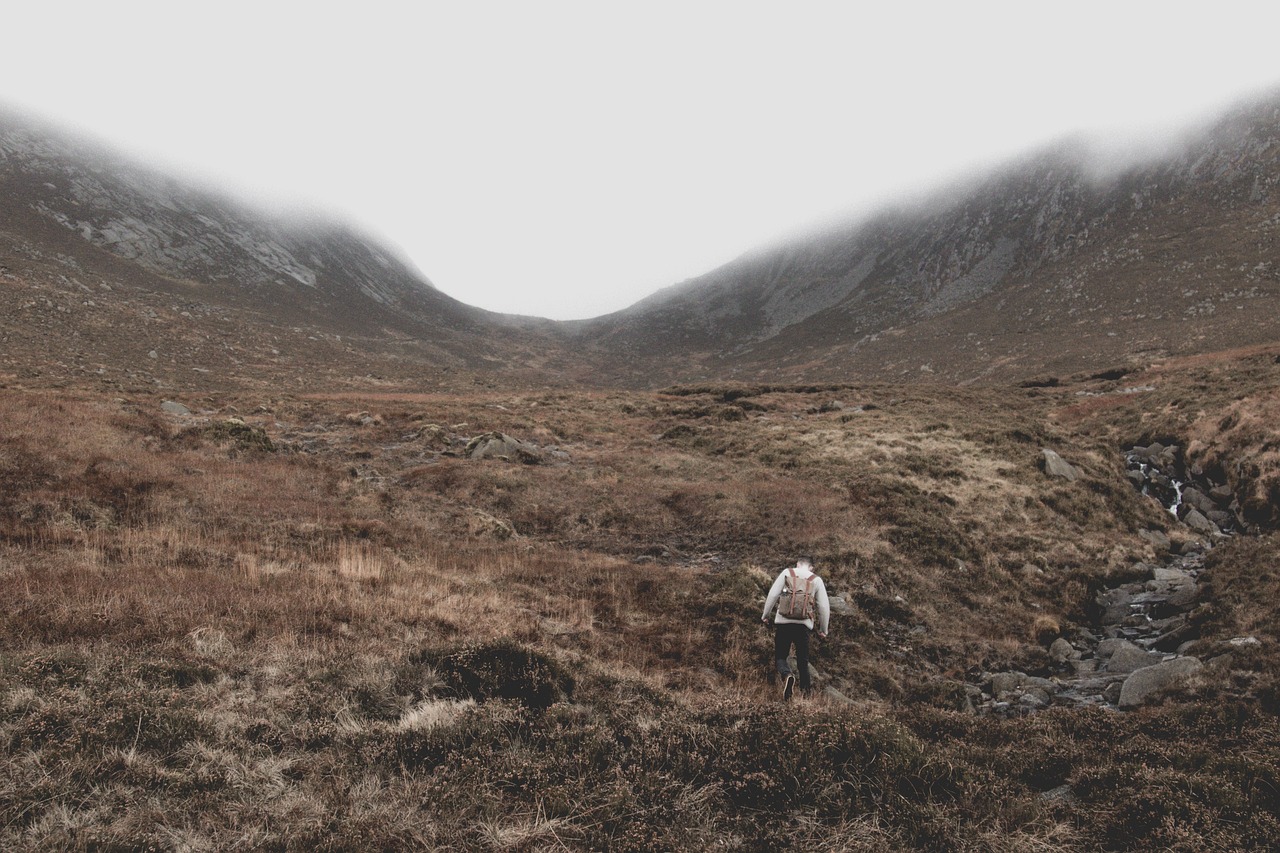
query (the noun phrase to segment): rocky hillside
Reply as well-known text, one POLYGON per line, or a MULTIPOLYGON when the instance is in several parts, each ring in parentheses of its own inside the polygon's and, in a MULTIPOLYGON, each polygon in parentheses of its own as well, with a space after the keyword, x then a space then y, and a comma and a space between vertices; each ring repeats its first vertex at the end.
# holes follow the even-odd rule
POLYGON ((215 330, 251 356, 269 362, 289 348, 324 365, 339 359, 346 369, 363 360, 407 362, 401 374, 501 365, 516 368, 525 361, 526 331, 546 325, 474 309, 436 290, 422 274, 393 250, 341 222, 319 216, 280 217, 183 182, 30 119, 0 112, 0 265, 7 282, 6 341, 24 344, 27 361, 52 365, 66 361, 66 337, 83 337, 88 361, 112 367, 137 360, 139 337, 149 338, 139 352, 174 356, 195 368, 221 372, 215 358, 191 342, 215 330), (330 354, 287 343, 301 333, 300 341, 349 342, 330 354), (167 316, 193 327, 184 331, 154 320, 167 316))
POLYGON ((1025 379, 1035 374, 1098 370, 1178 354, 1271 340, 1280 304, 1280 110, 1280 96, 1235 111, 1162 156, 1102 171, 1087 146, 1068 143, 908 206, 774 249, 754 252, 702 277, 665 290, 624 311, 579 327, 582 345, 637 377, 665 369, 683 379, 731 375, 814 379, 865 376, 892 379, 934 376, 951 380, 1025 379))

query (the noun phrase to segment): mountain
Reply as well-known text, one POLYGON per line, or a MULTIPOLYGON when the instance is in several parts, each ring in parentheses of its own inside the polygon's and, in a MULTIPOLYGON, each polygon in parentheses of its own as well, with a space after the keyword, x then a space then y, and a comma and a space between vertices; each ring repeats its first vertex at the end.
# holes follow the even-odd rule
POLYGON ((758 249, 704 276, 670 287, 619 313, 566 324, 485 312, 443 294, 397 252, 346 224, 320 216, 281 216, 202 190, 29 119, 0 113, 0 344, 0 377, 95 378, 107 383, 177 385, 185 383, 440 386, 511 382, 647 387, 711 380, 794 382, 928 379, 956 383, 1048 382, 1095 373, 1118 376, 1164 358, 1271 342, 1280 311, 1280 99, 1280 94, 1235 109, 1157 153, 1106 158, 1083 141, 1066 142, 926 196, 776 247, 758 249))
POLYGON ((1095 165, 1097 151, 1081 143, 1065 143, 919 201, 771 249, 752 252, 709 274, 667 289, 621 312, 577 325, 578 344, 618 374, 689 379, 721 377, 804 379, 933 377, 950 381, 1002 380, 1119 367, 1167 356, 1272 340, 1280 303, 1280 96, 1239 108, 1170 150, 1117 168, 1095 165))
POLYGON ((8 280, 5 338, 11 347, 48 368, 83 370, 86 363, 110 368, 123 361, 142 366, 149 377, 169 364, 177 368, 172 380, 198 369, 209 375, 239 373, 245 381, 293 373, 284 363, 330 365, 336 373, 392 370, 403 377, 498 367, 517 371, 538 356, 548 323, 485 312, 445 295, 394 250, 342 222, 321 215, 276 215, 174 178, 40 122, 16 114, 0 113, 0 281, 8 280), (217 346, 206 345, 210 325, 217 327, 217 346), (65 356, 69 338, 76 340, 70 364, 65 356), (241 350, 228 362, 224 349, 241 350))

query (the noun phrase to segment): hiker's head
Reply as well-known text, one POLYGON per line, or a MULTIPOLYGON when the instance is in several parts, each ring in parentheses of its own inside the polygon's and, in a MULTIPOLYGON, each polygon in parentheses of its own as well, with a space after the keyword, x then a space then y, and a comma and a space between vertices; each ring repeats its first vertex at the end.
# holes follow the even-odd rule
POLYGON ((797 567, 811 568, 813 564, 813 560, 811 556, 805 555, 800 555, 797 560, 797 567))

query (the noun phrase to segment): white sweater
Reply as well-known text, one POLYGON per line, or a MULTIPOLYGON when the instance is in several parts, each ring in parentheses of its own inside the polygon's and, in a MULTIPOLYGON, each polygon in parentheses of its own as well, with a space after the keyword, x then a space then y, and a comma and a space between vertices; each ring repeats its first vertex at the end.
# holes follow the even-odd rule
MULTIPOLYGON (((823 579, 809 568, 796 567, 794 570, 798 578, 802 580, 811 576, 815 579, 812 588, 815 598, 819 633, 826 634, 828 631, 830 615, 830 604, 823 579)), ((763 618, 767 620, 778 600, 784 588, 787 576, 791 569, 784 569, 779 574, 772 586, 764 606, 763 618)), ((811 630, 815 627, 814 619, 797 620, 784 617, 780 613, 774 615, 774 624, 804 624, 811 630)))

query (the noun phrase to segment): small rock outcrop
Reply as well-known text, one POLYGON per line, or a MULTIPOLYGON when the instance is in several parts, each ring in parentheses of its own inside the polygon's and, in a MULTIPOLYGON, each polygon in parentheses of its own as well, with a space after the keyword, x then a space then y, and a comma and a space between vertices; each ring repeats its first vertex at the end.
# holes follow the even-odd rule
POLYGON ((542 462, 542 454, 537 445, 519 440, 500 432, 488 432, 472 438, 466 446, 465 457, 476 460, 491 459, 534 465, 542 462))
POLYGON ((1073 482, 1079 479, 1081 475, 1078 469, 1066 461, 1054 451, 1046 448, 1042 449, 1043 459, 1043 470, 1048 476, 1060 477, 1073 482))

